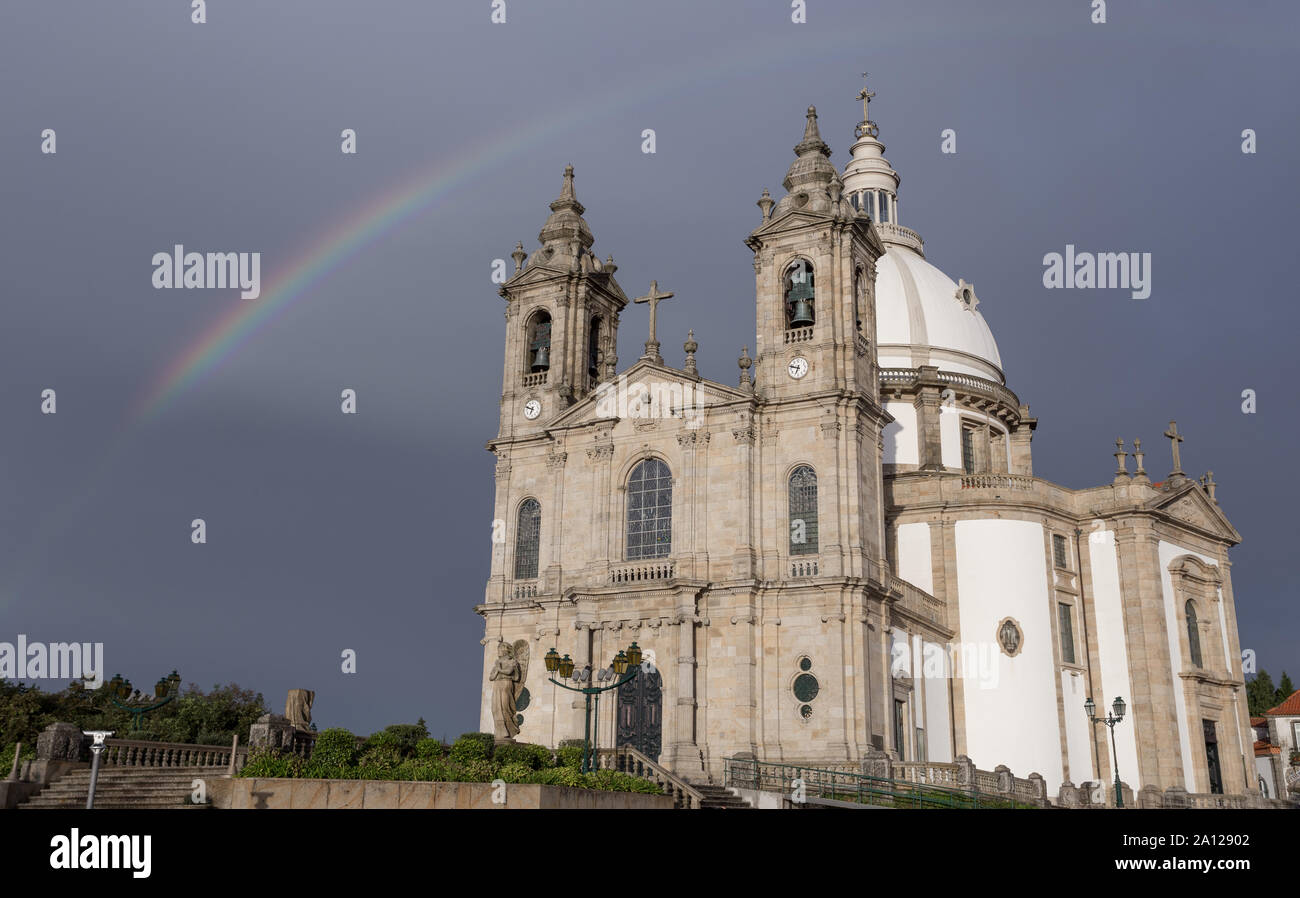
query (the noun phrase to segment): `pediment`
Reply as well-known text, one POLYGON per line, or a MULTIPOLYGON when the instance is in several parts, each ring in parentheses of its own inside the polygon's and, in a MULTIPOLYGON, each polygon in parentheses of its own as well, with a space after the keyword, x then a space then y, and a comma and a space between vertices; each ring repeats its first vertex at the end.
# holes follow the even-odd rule
POLYGON ((760 226, 751 233, 751 238, 760 238, 775 233, 807 227, 822 225, 833 220, 833 216, 828 213, 812 212, 796 209, 774 218, 760 226))
POLYGON ((1236 545, 1242 538, 1216 504, 1211 501, 1200 486, 1195 483, 1188 483, 1184 488, 1169 495, 1157 497, 1147 507, 1163 514, 1175 522, 1236 545))
POLYGON ((578 427, 598 422, 617 423, 625 418, 644 423, 658 421, 668 428, 679 426, 685 416, 680 406, 685 404, 697 410, 753 399, 752 394, 728 386, 689 375, 684 372, 641 359, 635 365, 612 380, 606 382, 558 416, 547 430, 578 427), (678 410, 676 415, 668 414, 674 409, 678 410))

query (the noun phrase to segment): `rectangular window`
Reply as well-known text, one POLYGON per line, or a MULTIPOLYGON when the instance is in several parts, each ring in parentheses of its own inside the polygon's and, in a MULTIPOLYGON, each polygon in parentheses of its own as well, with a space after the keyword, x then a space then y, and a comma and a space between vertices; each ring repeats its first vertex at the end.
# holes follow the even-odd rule
POLYGON ((904 727, 905 713, 905 702, 901 700, 895 700, 894 731, 894 740, 899 762, 905 761, 904 727))
POLYGON ((874 221, 876 217, 876 213, 873 192, 868 191, 860 194, 862 210, 874 221))
POLYGON ((1075 645, 1073 632, 1072 615, 1072 606, 1067 603, 1058 603, 1062 659, 1064 663, 1072 664, 1076 663, 1075 645))
POLYGON ((962 463, 963 471, 967 474, 973 474, 975 470, 974 433, 974 429, 969 427, 963 427, 961 433, 961 443, 962 463))
POLYGON ((890 222, 889 207, 889 195, 884 192, 879 193, 880 221, 886 223, 890 222))
POLYGON ((1052 540, 1053 548, 1054 563, 1057 568, 1065 570, 1069 570, 1069 566, 1067 552, 1067 545, 1065 537, 1059 534, 1053 534, 1052 540))
POLYGON ((916 734, 916 747, 917 761, 923 763, 928 762, 928 757, 925 734, 925 729, 918 727, 915 732, 916 734))

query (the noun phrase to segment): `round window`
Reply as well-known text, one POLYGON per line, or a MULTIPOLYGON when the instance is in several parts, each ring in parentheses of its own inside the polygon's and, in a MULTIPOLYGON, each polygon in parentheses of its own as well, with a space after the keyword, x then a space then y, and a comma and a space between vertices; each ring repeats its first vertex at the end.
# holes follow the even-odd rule
POLYGON ((804 673, 796 677, 793 686, 793 691, 796 698, 801 702, 805 703, 810 702, 818 695, 819 689, 819 684, 816 678, 812 674, 804 673))

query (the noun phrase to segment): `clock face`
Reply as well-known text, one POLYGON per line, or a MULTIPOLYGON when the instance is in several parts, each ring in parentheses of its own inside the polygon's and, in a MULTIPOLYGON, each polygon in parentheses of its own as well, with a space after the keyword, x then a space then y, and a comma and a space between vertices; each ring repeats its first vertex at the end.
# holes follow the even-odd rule
POLYGON ((804 377, 808 370, 809 365, 806 359, 802 357, 796 357, 789 362, 787 368, 790 377, 797 379, 804 377))
POLYGON ((530 420, 536 419, 541 414, 541 404, 539 400, 535 399, 531 399, 525 403, 523 410, 526 418, 530 420))

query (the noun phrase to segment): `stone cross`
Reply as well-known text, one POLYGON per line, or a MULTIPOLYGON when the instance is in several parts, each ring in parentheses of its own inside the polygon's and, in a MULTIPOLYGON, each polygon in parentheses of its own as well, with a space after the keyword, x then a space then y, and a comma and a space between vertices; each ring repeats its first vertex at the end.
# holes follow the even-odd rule
MULTIPOLYGON (((871 92, 865 85, 858 94, 856 98, 863 102, 863 106, 864 114, 863 118, 864 122, 869 122, 868 108, 869 100, 876 96, 875 92, 871 92)), ((861 74, 865 81, 868 75, 867 71, 861 74)))
POLYGON ((1180 456, 1179 443, 1183 441, 1184 437, 1177 432, 1176 421, 1170 421, 1170 429, 1163 434, 1166 437, 1171 439, 1174 468, 1170 475, 1171 477, 1183 475, 1180 462, 1180 456))
POLYGON ((650 308, 649 323, 649 338, 645 344, 645 352, 641 358, 662 364, 663 360, 659 353, 660 344, 657 340, 656 335, 657 303, 675 295, 671 292, 659 292, 656 280, 652 280, 650 291, 646 295, 635 298, 634 303, 648 303, 650 308))

